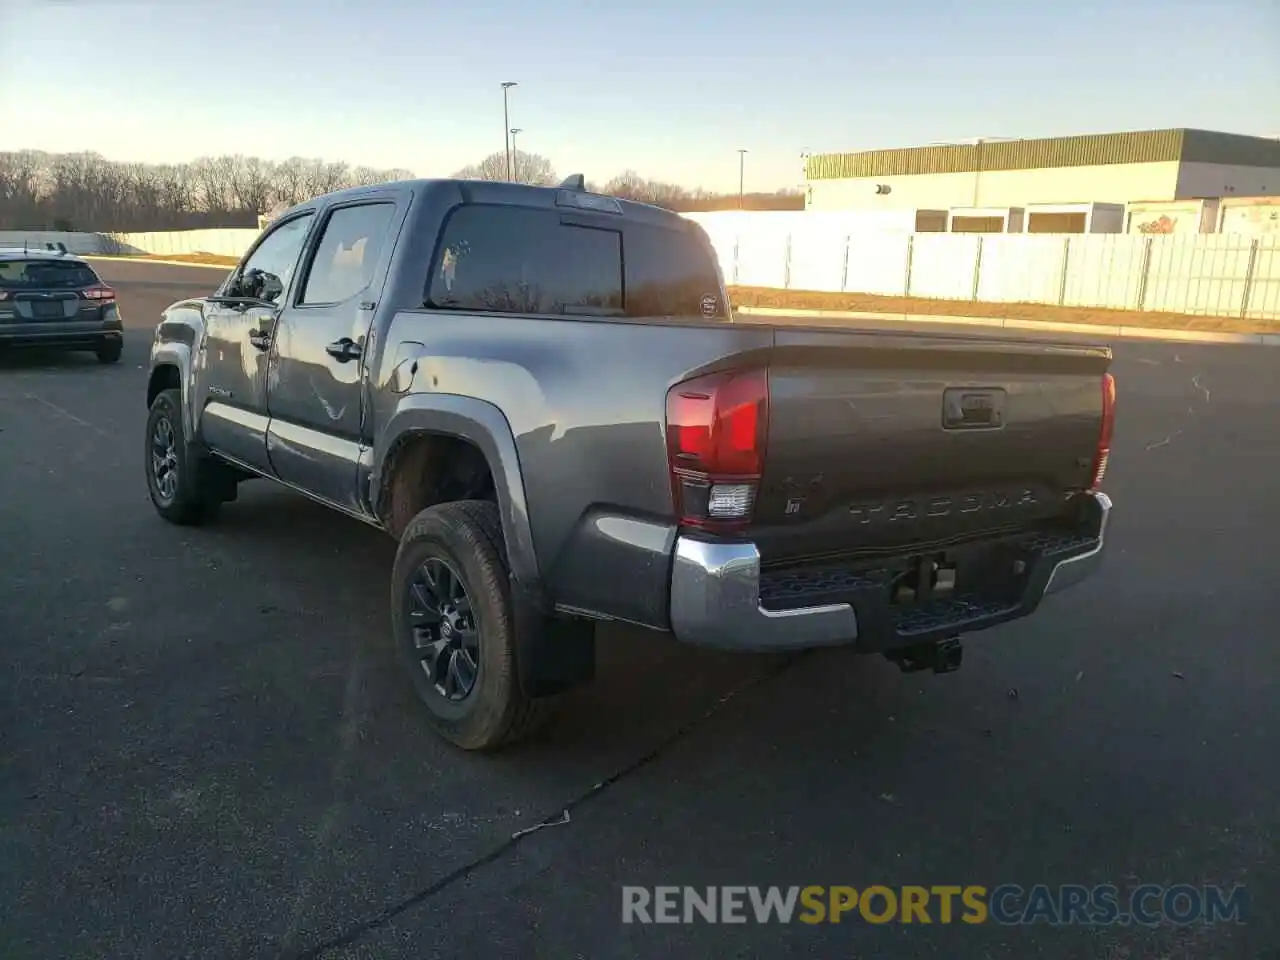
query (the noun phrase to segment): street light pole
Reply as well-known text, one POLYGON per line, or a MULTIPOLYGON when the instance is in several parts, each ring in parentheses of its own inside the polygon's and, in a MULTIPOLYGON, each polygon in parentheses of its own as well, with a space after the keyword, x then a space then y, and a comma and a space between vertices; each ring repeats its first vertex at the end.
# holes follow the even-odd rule
POLYGON ((745 156, 748 151, 743 148, 739 148, 738 151, 740 160, 739 181, 739 209, 742 210, 744 203, 744 168, 745 156))
POLYGON ((518 180, 518 155, 517 136, 523 131, 522 128, 513 128, 510 129, 511 139, 511 147, 513 171, 513 175, 512 179, 518 180))
POLYGON ((509 121, 509 106, 508 99, 509 89, 518 85, 517 82, 503 82, 501 85, 503 92, 504 116, 504 143, 506 155, 506 177, 509 182, 512 178, 511 143, 509 137, 510 128, 509 121))

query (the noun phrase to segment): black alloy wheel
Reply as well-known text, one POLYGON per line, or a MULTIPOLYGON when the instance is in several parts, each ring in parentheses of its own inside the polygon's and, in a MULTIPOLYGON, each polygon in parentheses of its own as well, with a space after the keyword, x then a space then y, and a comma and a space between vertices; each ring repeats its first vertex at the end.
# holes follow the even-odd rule
POLYGON ((195 453, 187 441, 182 420, 181 391, 175 387, 161 391, 154 399, 147 418, 144 440, 144 465, 149 494, 156 510, 167 521, 181 525, 200 524, 215 517, 225 496, 212 483, 218 476, 211 471, 211 465, 195 453))
POLYGON ((438 557, 428 557, 415 571, 410 581, 408 619, 422 670, 439 695, 453 703, 465 701, 475 690, 481 669, 480 638, 471 599, 461 577, 446 561, 438 557))

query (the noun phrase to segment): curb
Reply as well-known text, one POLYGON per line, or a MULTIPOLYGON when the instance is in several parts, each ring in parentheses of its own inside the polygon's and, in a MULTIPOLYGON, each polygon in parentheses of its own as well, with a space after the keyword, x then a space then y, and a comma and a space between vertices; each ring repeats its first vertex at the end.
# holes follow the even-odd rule
POLYGON ((174 260, 155 259, 133 256, 119 256, 90 254, 80 255, 82 259, 94 261, 105 261, 128 262, 147 264, 166 265, 222 270, 228 272, 234 269, 234 265, 211 264, 174 260))
POLYGON ((1129 339, 1143 339, 1206 343, 1280 346, 1280 334, 1250 333, 1233 333, 1141 327, 1104 324, 1085 324, 1061 322, 917 314, 871 313, 761 307, 735 307, 735 313, 765 317, 788 317, 839 320, 888 320, 906 323, 971 326, 1011 330, 1073 333, 1129 339))

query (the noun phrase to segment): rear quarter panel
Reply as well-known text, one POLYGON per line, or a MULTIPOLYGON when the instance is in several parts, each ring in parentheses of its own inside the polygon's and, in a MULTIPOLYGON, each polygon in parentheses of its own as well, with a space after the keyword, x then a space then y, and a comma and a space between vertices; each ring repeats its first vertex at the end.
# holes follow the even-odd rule
POLYGON ((664 434, 666 391, 675 383, 772 345, 772 332, 766 328, 730 324, 634 323, 613 320, 542 318, 421 311, 396 314, 385 334, 376 379, 375 435, 408 397, 447 396, 478 398, 502 410, 514 440, 539 576, 557 606, 666 628, 669 563, 675 528, 664 434), (409 389, 398 395, 388 389, 402 344, 412 344, 418 359, 409 389))

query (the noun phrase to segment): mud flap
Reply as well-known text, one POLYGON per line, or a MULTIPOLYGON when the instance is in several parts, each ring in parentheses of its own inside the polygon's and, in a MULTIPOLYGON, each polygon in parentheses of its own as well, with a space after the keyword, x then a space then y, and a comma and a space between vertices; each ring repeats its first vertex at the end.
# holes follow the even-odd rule
POLYGON ((555 618, 548 613, 539 594, 521 585, 513 578, 511 584, 518 678, 525 695, 532 699, 560 694, 591 681, 595 674, 595 624, 590 620, 555 618))

